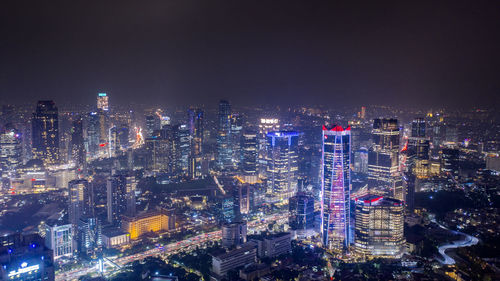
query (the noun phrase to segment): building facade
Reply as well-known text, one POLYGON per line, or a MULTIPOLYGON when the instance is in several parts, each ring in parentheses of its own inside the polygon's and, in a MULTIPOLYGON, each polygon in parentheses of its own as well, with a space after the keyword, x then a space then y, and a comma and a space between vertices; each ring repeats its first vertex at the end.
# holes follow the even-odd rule
POLYGON ((225 100, 221 100, 219 104, 218 121, 217 147, 217 165, 219 169, 227 169, 233 166, 232 160, 233 154, 231 142, 231 114, 232 116, 231 106, 229 102, 225 100))
POLYGON ((73 225, 77 225, 79 220, 83 215, 92 216, 94 204, 92 188, 92 184, 85 180, 81 179, 79 180, 73 180, 68 183, 68 208, 69 222, 73 224, 73 225))
POLYGON ((298 192, 297 194, 289 199, 289 223, 290 227, 297 237, 306 237, 310 236, 314 234, 314 197, 308 195, 302 192, 298 192))
POLYGON ((53 101, 49 100, 44 101, 38 101, 36 109, 32 119, 32 150, 33 158, 42 160, 46 164, 55 164, 59 162, 59 126, 58 109, 53 101))
POLYGON ((382 258, 399 258, 403 255, 405 247, 404 228, 404 207, 401 201, 376 195, 369 194, 356 199, 355 216, 355 239, 354 246, 356 253, 364 257, 369 258, 381 257, 382 258))
POLYGON ((280 202, 285 202, 297 192, 298 176, 298 160, 299 132, 283 131, 278 132, 269 132, 267 135, 267 155, 266 160, 267 164, 266 175, 268 186, 268 194, 270 194, 273 201, 280 202))
POLYGON ((71 224, 64 224, 60 225, 52 223, 46 223, 45 238, 45 245, 53 251, 53 256, 54 260, 64 256, 67 257, 71 257, 74 251, 73 228, 71 224))
POLYGON ((324 246, 342 253, 349 246, 350 228, 350 221, 351 217, 350 210, 350 192, 351 188, 350 167, 350 126, 345 129, 335 124, 334 126, 323 126, 322 142, 321 195, 321 229, 322 241, 324 246))
POLYGON ((145 234, 152 232, 158 232, 170 230, 175 228, 175 217, 171 211, 161 209, 163 210, 156 210, 145 213, 131 217, 125 216, 123 217, 121 226, 122 230, 128 232, 130 235, 130 239, 134 240, 145 234))
POLYGON ((227 223, 222 226, 222 246, 228 248, 236 246, 241 245, 247 242, 247 223, 243 221, 239 222, 227 223))

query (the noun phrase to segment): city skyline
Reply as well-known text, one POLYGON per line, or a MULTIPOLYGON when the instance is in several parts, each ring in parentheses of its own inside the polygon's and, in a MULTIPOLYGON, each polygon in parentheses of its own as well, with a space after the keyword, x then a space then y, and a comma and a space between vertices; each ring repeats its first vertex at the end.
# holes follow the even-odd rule
POLYGON ((77 1, 4 3, 0 13, 0 280, 68 281, 85 280, 108 281, 143 280, 192 281, 342 281, 500 280, 500 79, 500 4, 488 1, 387 1, 367 2, 175 0, 81 2, 77 1))

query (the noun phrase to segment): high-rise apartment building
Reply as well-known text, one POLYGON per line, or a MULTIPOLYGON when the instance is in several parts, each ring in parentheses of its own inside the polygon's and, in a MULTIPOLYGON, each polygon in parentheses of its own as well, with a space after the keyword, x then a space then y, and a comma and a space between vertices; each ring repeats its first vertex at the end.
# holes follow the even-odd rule
POLYGON ((194 110, 188 109, 188 123, 189 131, 191 139, 191 144, 190 146, 191 150, 189 158, 189 174, 190 178, 198 178, 202 177, 203 146, 204 134, 204 114, 203 110, 199 109, 194 110))
POLYGON ((297 237, 308 237, 314 233, 314 197, 310 196, 303 192, 298 192, 297 194, 289 199, 289 224, 291 229, 297 237))
POLYGON ((267 151, 266 153, 267 145, 267 135, 269 132, 280 131, 280 124, 279 119, 275 118, 261 118, 260 120, 257 141, 258 139, 258 160, 257 167, 259 176, 265 177, 267 166, 266 157, 267 159, 267 151))
POLYGON ((279 131, 277 132, 269 132, 267 135, 267 156, 266 160, 267 164, 266 176, 268 185, 268 194, 270 194, 274 201, 285 202, 297 192, 298 167, 299 132, 283 131, 279 131))
POLYGON ((146 138, 145 142, 146 150, 148 153, 147 165, 147 169, 156 173, 174 173, 176 166, 175 160, 176 156, 173 130, 171 126, 167 126, 160 130, 156 130, 152 136, 146 138))
POLYGON ((92 188, 92 184, 87 181, 88 180, 81 179, 77 180, 73 180, 68 183, 68 208, 69 222, 73 224, 73 225, 77 225, 80 218, 85 215, 88 216, 92 216, 94 211, 94 204, 92 188))
POLYGON ((86 146, 89 156, 93 157, 97 155, 99 150, 100 144, 100 137, 99 120, 99 116, 97 112, 90 112, 87 117, 87 133, 86 146))
POLYGON ((381 196, 369 194, 356 199, 355 216, 355 235, 354 248, 356 253, 367 258, 373 258, 377 257, 388 258, 399 258, 403 255, 405 247, 403 205, 401 201, 390 198, 385 198, 381 196))
POLYGON ((71 141, 70 146, 71 158, 78 167, 82 167, 86 160, 86 155, 84 139, 83 123, 82 119, 78 117, 72 122, 71 135, 71 141))
POLYGON ((117 174, 108 178, 107 183, 107 221, 112 224, 119 225, 121 221, 123 215, 131 216, 135 216, 135 192, 137 183, 135 178, 133 175, 125 174, 117 174))
POLYGON ((257 132, 247 130, 243 132, 241 142, 241 149, 242 153, 240 166, 242 175, 245 177, 257 176, 257 170, 258 148, 258 143, 257 132))
POLYGON ((218 121, 217 149, 217 165, 219 169, 225 169, 232 168, 233 164, 232 159, 233 154, 231 142, 231 116, 232 112, 230 103, 225 100, 221 100, 219 104, 218 121))
POLYGON ((0 134, 0 164, 1 174, 3 181, 8 182, 10 177, 15 171, 18 166, 22 164, 22 145, 21 134, 15 129, 11 127, 6 127, 0 134))
POLYGON ((458 149, 450 148, 445 148, 443 149, 442 150, 441 157, 441 161, 442 169, 443 173, 448 174, 457 179, 459 174, 459 156, 460 152, 458 149))
POLYGON ((231 116, 231 144, 232 148, 231 149, 233 154, 232 157, 232 162, 234 166, 239 166, 239 165, 241 161, 241 141, 243 129, 243 116, 239 114, 234 114, 234 112, 231 116))
POLYGON ((184 124, 180 124, 173 127, 173 131, 175 158, 174 158, 176 174, 179 175, 187 176, 189 172, 189 161, 191 153, 191 142, 190 131, 188 126, 184 124))
POLYGON ((97 100, 97 108, 98 110, 107 111, 109 110, 109 98, 106 93, 98 93, 97 100))
POLYGON ((374 119, 372 134, 373 140, 373 144, 368 153, 368 173, 369 187, 379 193, 389 195, 400 200, 404 200, 404 190, 403 183, 399 169, 399 165, 400 133, 397 119, 374 119))
POLYGON ((425 119, 421 118, 416 118, 412 123, 411 131, 411 135, 408 140, 408 158, 409 168, 416 177, 421 178, 428 178, 430 174, 430 139, 426 135, 426 124, 425 119))
POLYGON ((156 114, 146 115, 146 137, 150 137, 153 136, 154 132, 161 129, 161 119, 159 115, 156 114))
POLYGON ((90 216, 84 215, 78 220, 77 229, 77 247, 80 254, 84 256, 89 256, 93 258, 96 258, 103 246, 102 239, 102 226, 101 222, 98 218, 90 216))
POLYGON ((344 129, 340 126, 335 125, 331 126, 323 126, 322 136, 321 199, 321 232, 323 245, 338 252, 343 252, 349 246, 350 228, 350 193, 351 187, 350 166, 351 162, 350 157, 351 153, 350 148, 350 127, 344 129))
POLYGON ((40 159, 46 164, 55 164, 59 162, 59 133, 58 110, 54 102, 50 100, 38 101, 35 113, 33 114, 32 123, 32 151, 34 159, 40 159))

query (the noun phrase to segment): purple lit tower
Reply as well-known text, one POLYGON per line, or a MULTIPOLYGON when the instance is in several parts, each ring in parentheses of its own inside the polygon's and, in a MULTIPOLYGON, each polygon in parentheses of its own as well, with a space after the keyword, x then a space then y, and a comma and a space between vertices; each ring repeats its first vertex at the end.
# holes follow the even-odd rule
POLYGON ((329 127, 323 126, 322 140, 321 197, 321 217, 322 223, 321 230, 323 246, 338 252, 344 252, 347 248, 349 244, 350 212, 350 190, 351 186, 350 177, 350 144, 351 130, 349 126, 345 130, 340 126, 334 125, 329 127))

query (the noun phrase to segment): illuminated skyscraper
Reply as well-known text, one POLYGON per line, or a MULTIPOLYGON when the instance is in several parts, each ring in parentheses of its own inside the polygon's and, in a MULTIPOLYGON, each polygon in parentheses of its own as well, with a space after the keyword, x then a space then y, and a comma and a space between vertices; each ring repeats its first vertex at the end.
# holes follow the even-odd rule
POLYGON ((456 179, 458 179, 459 171, 459 156, 460 152, 458 149, 450 148, 444 148, 443 150, 442 148, 441 160, 442 170, 445 174, 449 174, 450 175, 456 179))
POLYGON ((233 152, 232 158, 232 162, 234 166, 238 166, 241 161, 241 143, 243 124, 243 116, 236 114, 233 113, 231 117, 231 138, 232 154, 233 152))
POLYGON ((109 112, 109 108, 108 97, 106 93, 98 93, 97 102, 97 113, 96 111, 97 125, 99 142, 97 150, 100 155, 109 155, 110 150, 109 145, 109 131, 110 127, 109 112))
POLYGON ((302 192, 298 192, 297 194, 289 199, 289 223, 290 227, 295 233, 299 237, 307 237, 314 234, 314 198, 302 192))
POLYGON ((175 150, 175 146, 173 134, 173 130, 171 126, 166 126, 161 130, 156 130, 152 136, 146 138, 145 142, 146 150, 148 153, 147 166, 148 170, 152 171, 156 173, 174 173, 176 168, 175 164, 176 155, 175 150))
POLYGON ((82 120, 80 117, 73 121, 71 132, 71 158, 78 167, 82 167, 86 159, 86 155, 84 143, 83 128, 82 120))
POLYGON ((189 128, 186 124, 181 124, 173 127, 173 131, 175 158, 176 173, 179 175, 187 176, 189 171, 189 159, 191 152, 191 141, 189 128))
POLYGON ((298 169, 298 156, 299 132, 283 131, 277 132, 269 132, 267 135, 267 156, 266 160, 267 164, 267 169, 266 174, 268 186, 268 193, 272 196, 273 200, 280 201, 286 203, 297 191, 298 169))
POLYGON ((137 183, 135 178, 133 175, 123 174, 118 174, 111 177, 107 179, 107 218, 108 222, 117 225, 121 222, 121 217, 124 215, 131 216, 135 216, 135 192, 137 183))
POLYGON ((148 137, 153 136, 154 132, 161 129, 161 117, 155 114, 151 114, 146 116, 146 136, 148 137))
POLYGON ((97 100, 97 109, 100 110, 104 111, 108 111, 109 109, 108 97, 106 93, 98 93, 97 100))
POLYGON ((189 109, 188 112, 188 125, 191 138, 191 149, 189 163, 189 174, 191 178, 198 178, 202 176, 203 145, 204 123, 204 114, 203 110, 199 109, 193 110, 189 109))
POLYGON ((22 147, 21 136, 19 132, 15 129, 9 126, 0 133, 0 162, 1 174, 4 182, 8 183, 10 174, 14 172, 17 167, 22 163, 22 147))
POLYGON ((426 135, 426 123, 424 118, 417 118, 412 121, 411 133, 411 137, 425 137, 426 135))
POLYGON ((100 141, 99 119, 99 116, 97 112, 90 112, 88 116, 87 136, 86 143, 87 150, 89 154, 89 156, 93 156, 97 155, 99 149, 100 141))
POLYGON ((242 160, 240 165, 242 174, 244 176, 257 176, 257 160, 258 146, 257 133, 250 131, 245 131, 242 135, 241 145, 242 153, 242 160))
POLYGON ((422 118, 418 118, 412 121, 412 132, 410 137, 408 140, 408 165, 410 169, 416 177, 421 178, 425 178, 429 177, 430 171, 430 139, 426 135, 426 121, 422 118))
POLYGON ((358 114, 359 114, 359 118, 364 119, 366 118, 366 108, 367 107, 363 106, 362 105, 361 110, 358 114))
POLYGON ((97 122, 98 128, 99 143, 98 150, 101 155, 104 154, 108 154, 109 152, 108 146, 109 144, 109 119, 108 112, 102 110, 98 110, 96 114, 97 114, 98 124, 97 122))
POLYGON ((42 160, 46 164, 55 164, 59 162, 59 133, 58 110, 53 101, 50 100, 46 101, 38 101, 35 113, 33 114, 32 125, 32 150, 34 158, 42 160))
POLYGON ((351 188, 350 167, 351 162, 350 159, 350 126, 345 129, 337 125, 328 127, 323 126, 322 140, 321 195, 321 232, 323 245, 338 252, 342 252, 348 247, 350 234, 349 232, 350 222, 350 192, 351 188))
POLYGON ((365 257, 372 258, 378 257, 387 258, 400 258, 404 252, 405 245, 404 230, 404 226, 403 205, 401 201, 390 198, 384 198, 381 196, 369 194, 356 199, 355 216, 355 239, 354 246, 356 253, 365 257))
POLYGON ((77 225, 80 218, 85 215, 93 215, 94 207, 92 184, 86 180, 82 179, 78 180, 73 180, 68 183, 68 208, 69 222, 73 224, 73 225, 77 225))
POLYGON ((259 176, 265 177, 267 166, 266 157, 267 159, 267 151, 266 153, 267 145, 267 133, 275 131, 280 131, 279 119, 273 118, 261 118, 259 123, 258 140, 258 158, 257 167, 259 176))
POLYGON ((77 244, 79 253, 84 256, 86 255, 92 258, 96 258, 102 247, 102 226, 101 222, 98 218, 86 215, 84 215, 78 220, 77 229, 77 244))
POLYGON ((400 200, 404 200, 403 184, 399 169, 399 128, 397 119, 374 119, 372 134, 373 140, 373 144, 368 153, 368 173, 369 187, 383 194, 389 195, 400 200))
POLYGON ((227 100, 221 100, 219 104, 218 123, 217 148, 217 164, 220 169, 227 169, 233 167, 232 158, 233 154, 232 150, 231 141, 231 106, 227 100))

